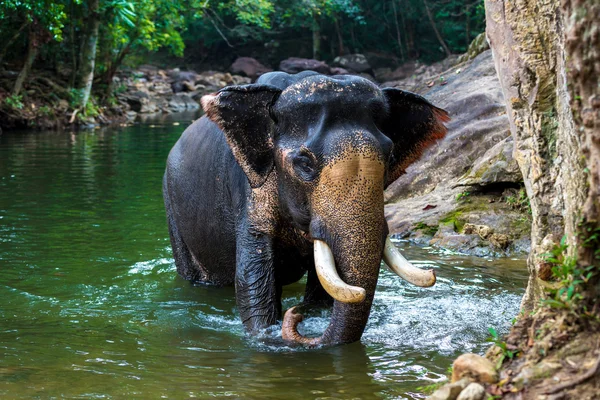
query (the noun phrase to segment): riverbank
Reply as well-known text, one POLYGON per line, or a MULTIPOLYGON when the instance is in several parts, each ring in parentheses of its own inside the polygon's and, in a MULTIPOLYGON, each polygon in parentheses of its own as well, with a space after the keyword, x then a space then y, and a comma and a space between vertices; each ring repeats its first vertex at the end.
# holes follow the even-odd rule
POLYGON ((225 71, 205 71, 197 72, 192 69, 162 68, 152 65, 142 65, 134 69, 124 68, 118 71, 109 88, 100 82, 94 84, 95 91, 84 110, 76 107, 75 90, 70 90, 71 70, 58 68, 32 71, 22 93, 18 96, 10 95, 19 71, 9 69, 0 71, 0 129, 74 129, 132 122, 140 115, 180 112, 199 109, 200 98, 205 94, 215 92, 226 86, 252 83, 262 74, 275 70, 292 74, 307 70, 313 70, 326 75, 340 75, 349 74, 358 75, 384 86, 394 86, 401 79, 406 89, 413 90, 415 85, 442 71, 457 62, 458 56, 452 56, 441 62, 431 65, 409 62, 394 68, 375 68, 363 54, 351 54, 338 57, 329 64, 318 60, 293 57, 282 60, 276 68, 271 68, 250 57, 240 57, 225 71))
POLYGON ((121 124, 133 121, 140 115, 159 113, 170 113, 200 109, 199 100, 202 95, 216 91, 228 85, 251 83, 250 78, 223 72, 209 71, 199 73, 177 69, 162 69, 149 65, 143 65, 133 70, 121 70, 114 79, 112 96, 100 100, 96 96, 84 110, 73 107, 72 93, 64 88, 69 85, 59 74, 51 75, 41 71, 35 71, 22 96, 10 96, 9 89, 17 73, 12 71, 4 71, 0 73, 0 129, 66 129, 89 128, 97 126, 121 124))

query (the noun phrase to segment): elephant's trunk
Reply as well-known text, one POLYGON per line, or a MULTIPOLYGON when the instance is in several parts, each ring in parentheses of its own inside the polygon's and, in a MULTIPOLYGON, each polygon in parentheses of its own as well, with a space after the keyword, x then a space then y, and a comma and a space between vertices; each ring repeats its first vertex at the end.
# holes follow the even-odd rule
MULTIPOLYGON (((359 340, 367 323, 374 295, 387 232, 384 217, 383 190, 384 163, 373 148, 367 143, 364 147, 343 152, 330 164, 324 167, 317 185, 311 199, 313 215, 310 232, 315 241, 315 249, 318 256, 319 247, 331 248, 330 252, 335 264, 335 271, 343 283, 332 288, 339 288, 342 293, 328 292, 335 298, 330 324, 320 338, 305 338, 297 332, 296 327, 303 317, 291 309, 285 314, 282 335, 285 340, 310 345, 350 343, 359 340)), ((317 265, 322 261, 318 257, 314 260, 317 265)), ((323 285, 327 291, 327 281, 323 285)), ((323 283, 323 276, 318 277, 323 283)), ((334 275, 332 281, 337 280, 334 275)))
MULTIPOLYGON (((315 346, 323 344, 330 345, 354 342, 360 339, 367 323, 374 295, 381 259, 382 243, 371 257, 361 252, 362 263, 354 264, 352 268, 348 268, 343 256, 335 257, 340 261, 338 269, 341 276, 337 277, 343 282, 333 289, 338 291, 331 296, 335 298, 330 323, 322 336, 314 338, 308 338, 301 335, 297 330, 298 323, 302 321, 303 316, 297 313, 295 307, 287 311, 284 317, 282 329, 282 335, 284 340, 310 346, 315 346)), ((349 259, 353 257, 346 255, 349 259)), ((339 248, 336 254, 340 253, 339 248)))

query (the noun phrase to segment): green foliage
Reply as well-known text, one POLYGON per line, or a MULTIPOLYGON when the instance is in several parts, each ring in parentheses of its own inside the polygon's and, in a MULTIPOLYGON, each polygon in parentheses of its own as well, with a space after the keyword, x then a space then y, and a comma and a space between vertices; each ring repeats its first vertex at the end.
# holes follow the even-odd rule
POLYGON ((422 393, 426 395, 430 395, 437 390, 443 386, 448 382, 447 378, 446 380, 442 380, 428 385, 422 386, 417 387, 417 390, 422 393))
MULTIPOLYGON (((556 245, 549 253, 544 254, 545 261, 551 264, 551 268, 552 276, 559 282, 556 286, 547 288, 548 297, 541 302, 550 307, 560 309, 565 309, 577 313, 579 308, 579 304, 583 297, 581 293, 582 284, 587 283, 594 276, 595 266, 593 265, 583 267, 578 265, 577 258, 567 254, 566 236, 562 238, 560 245, 556 245)), ((596 233, 600 237, 600 232, 596 233)))
POLYGON ((65 6, 62 1, 44 0, 3 0, 0 4, 0 32, 4 33, 5 29, 15 28, 15 24, 26 24, 40 30, 39 34, 42 37, 49 35, 56 41, 61 41, 63 32, 64 24, 67 16, 64 10, 65 6))
POLYGON ((510 194, 505 196, 504 200, 511 208, 526 212, 531 215, 532 213, 530 201, 524 188, 521 188, 517 194, 515 195, 510 194))
POLYGON ((470 192, 462 192, 458 194, 457 194, 455 199, 456 199, 457 202, 466 201, 468 201, 469 200, 470 192))
POLYGON ((491 336, 487 338, 486 341, 491 342, 501 350, 501 355, 496 366, 497 370, 506 358, 512 359, 519 354, 519 349, 510 349, 506 342, 503 341, 496 330, 491 326, 488 330, 491 336))
POLYGON ((422 222, 417 222, 413 227, 414 230, 420 230, 425 234, 431 236, 435 235, 438 231, 438 227, 436 226, 431 226, 426 224, 422 222))
MULTIPOLYGON (((117 0, 101 0, 97 2, 78 0, 5 0, 0 3, 0 58, 13 64, 23 63, 29 48, 35 48, 36 68, 43 61, 45 69, 58 71, 68 86, 76 86, 92 63, 83 59, 82 50, 89 41, 90 27, 99 21, 100 30, 96 47, 93 91, 104 102, 114 96, 113 77, 122 65, 135 66, 146 61, 149 54, 163 50, 170 55, 165 64, 204 63, 213 69, 226 69, 237 56, 254 56, 264 63, 276 67, 282 59, 289 57, 312 57, 313 49, 326 62, 341 54, 369 52, 380 61, 372 67, 395 67, 408 60, 435 61, 445 57, 425 10, 423 0, 117 0), (320 39, 321 49, 313 48, 313 33, 320 39), (173 63, 173 55, 181 59, 173 63)), ((435 24, 452 53, 465 52, 470 41, 484 29, 483 0, 449 0, 442 2, 428 2, 435 24)), ((71 92, 67 99, 76 107, 79 94, 71 92)))
POLYGON ((10 108, 17 110, 23 109, 24 105, 22 102, 22 95, 12 95, 5 98, 4 103, 10 108))

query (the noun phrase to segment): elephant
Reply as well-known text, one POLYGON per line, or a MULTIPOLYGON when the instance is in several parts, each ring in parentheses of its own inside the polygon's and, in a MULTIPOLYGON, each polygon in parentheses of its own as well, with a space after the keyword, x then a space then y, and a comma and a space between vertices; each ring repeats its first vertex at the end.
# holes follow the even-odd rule
POLYGON ((449 114, 418 95, 395 88, 380 88, 365 78, 350 75, 326 76, 309 70, 293 75, 277 71, 265 74, 252 84, 226 87, 200 99, 205 115, 187 128, 169 153, 163 181, 163 194, 172 249, 177 271, 183 279, 215 285, 235 285, 236 303, 242 323, 251 335, 282 321, 282 337, 287 343, 307 346, 336 345, 360 340, 369 317, 382 259, 396 273, 413 284, 426 287, 435 284, 435 272, 412 266, 391 243, 384 213, 384 189, 402 174, 430 146, 446 136, 449 114), (321 336, 312 338, 301 335, 296 328, 303 316, 296 307, 289 309, 282 320, 282 287, 300 280, 307 273, 303 304, 332 307, 330 323, 321 336))

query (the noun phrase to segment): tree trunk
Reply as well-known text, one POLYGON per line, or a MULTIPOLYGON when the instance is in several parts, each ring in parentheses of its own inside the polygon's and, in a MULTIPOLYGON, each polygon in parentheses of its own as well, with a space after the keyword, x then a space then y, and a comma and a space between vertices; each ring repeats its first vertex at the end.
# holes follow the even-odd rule
POLYGON ((596 0, 562 0, 562 6, 566 24, 566 44, 565 48, 569 62, 568 71, 571 104, 576 130, 583 156, 584 170, 587 176, 586 195, 579 214, 580 218, 577 235, 578 265, 582 268, 594 266, 592 279, 584 286, 584 296, 587 304, 591 310, 600 294, 600 154, 600 92, 599 88, 600 64, 600 36, 598 32, 598 21, 600 21, 600 3, 596 0))
POLYGON ((471 42, 470 35, 471 35, 470 30, 470 5, 467 5, 465 9, 465 37, 466 41, 465 46, 466 51, 468 51, 471 42))
POLYGON ((426 13, 428 17, 429 21, 434 32, 447 57, 451 55, 451 53, 449 49, 438 30, 432 15, 430 9, 426 0, 422 0, 425 7, 426 13))
POLYGON ((112 94, 113 90, 113 79, 115 75, 125 58, 130 52, 132 43, 137 39, 138 35, 136 33, 131 39, 128 43, 119 53, 115 60, 111 61, 103 79, 107 86, 105 94, 105 98, 109 98, 112 94))
POLYGON ((2 62, 6 53, 10 47, 18 38, 21 34, 24 29, 29 25, 29 21, 27 20, 26 20, 17 31, 6 43, 0 52, 0 69, 2 66, 2 62))
POLYGON ((339 25, 340 25, 337 18, 334 19, 335 22, 335 26, 338 40, 338 55, 343 57, 344 53, 344 48, 343 39, 340 27, 339 25))
POLYGON ((313 58, 317 60, 318 60, 321 52, 321 31, 320 26, 317 15, 313 15, 312 25, 313 47, 313 58))
POLYGON ((19 95, 23 87, 23 85, 30 71, 38 52, 37 29, 37 24, 34 23, 29 26, 28 43, 28 47, 26 59, 24 64, 16 80, 12 91, 12 95, 19 95))
POLYGON ((81 57, 77 79, 76 88, 79 93, 78 106, 82 108, 86 105, 89 99, 93 83, 97 44, 100 21, 99 10, 99 0, 90 0, 88 3, 89 10, 88 11, 87 25, 88 29, 81 51, 81 57))
MULTIPOLYGON (((409 60, 411 56, 412 44, 412 42, 410 36, 408 32, 404 17, 404 12, 400 12, 400 17, 404 34, 405 39, 406 51, 406 55, 409 60)), ((404 11, 404 5, 402 0, 399 0, 400 9, 404 11)))
POLYGON ((402 60, 404 60, 404 54, 403 47, 401 39, 399 24, 398 19, 398 15, 396 6, 395 1, 397 0, 392 0, 392 4, 394 15, 395 27, 396 29, 397 41, 400 51, 400 55, 402 60))
POLYGON ((565 79, 564 29, 559 6, 559 0, 548 0, 536 2, 525 0, 508 1, 486 0, 486 30, 505 98, 513 137, 515 142, 514 154, 522 172, 532 211, 532 248, 528 259, 529 283, 522 304, 522 310, 529 311, 538 305, 543 295, 544 283, 539 279, 550 275, 549 266, 545 256, 565 235, 572 255, 576 246, 577 217, 585 195, 585 177, 580 159, 579 139, 574 130, 572 114, 568 102, 567 83, 565 79))

